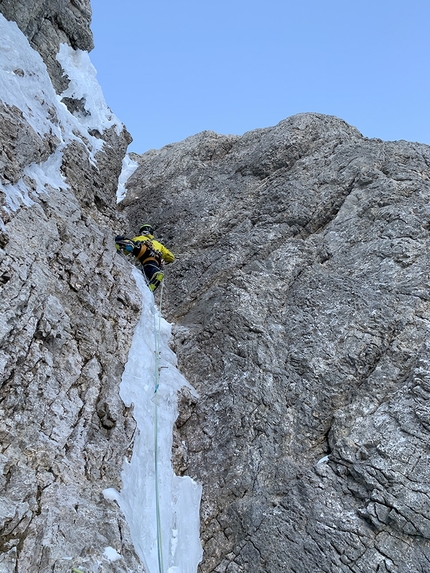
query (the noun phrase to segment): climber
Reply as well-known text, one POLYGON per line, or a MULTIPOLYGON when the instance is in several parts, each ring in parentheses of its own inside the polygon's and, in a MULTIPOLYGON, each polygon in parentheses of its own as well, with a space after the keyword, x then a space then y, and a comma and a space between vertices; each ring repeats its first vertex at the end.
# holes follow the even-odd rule
POLYGON ((141 264, 146 277, 149 289, 153 292, 160 285, 164 277, 164 273, 163 269, 164 263, 170 263, 174 261, 174 255, 162 244, 154 239, 154 231, 152 226, 148 224, 143 224, 139 230, 139 235, 132 239, 128 239, 119 235, 115 237, 116 248, 127 253, 132 253, 141 264))

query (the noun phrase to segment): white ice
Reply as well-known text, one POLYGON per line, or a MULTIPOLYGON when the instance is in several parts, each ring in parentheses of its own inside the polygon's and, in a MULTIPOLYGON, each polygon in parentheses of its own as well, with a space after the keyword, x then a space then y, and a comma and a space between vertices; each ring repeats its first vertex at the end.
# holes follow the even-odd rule
POLYGON ((118 491, 114 488, 108 488, 104 490, 103 489, 102 493, 105 499, 109 500, 118 501, 119 499, 119 495, 118 491))
POLYGON ((123 125, 113 113, 107 105, 103 95, 102 90, 96 78, 96 70, 91 62, 88 52, 80 50, 75 50, 67 44, 61 44, 57 59, 65 71, 70 81, 68 88, 62 93, 62 97, 71 97, 78 100, 83 99, 84 101, 85 114, 79 114, 80 123, 88 129, 96 129, 101 132, 113 126, 114 126, 118 135, 122 132, 123 125))
POLYGON ((195 573, 203 555, 199 535, 199 511, 202 487, 188 477, 179 477, 175 475, 171 464, 172 436, 173 425, 177 416, 177 391, 184 386, 191 387, 176 368, 176 357, 167 344, 171 334, 169 323, 161 318, 153 302, 153 296, 147 287, 139 270, 133 269, 134 276, 143 296, 142 316, 135 332, 121 385, 121 396, 127 407, 134 403, 134 415, 138 427, 131 461, 125 463, 122 475, 123 488, 119 495, 119 503, 129 524, 134 545, 146 568, 147 573, 156 573, 160 572, 157 548, 157 543, 154 433, 156 409, 158 414, 158 476, 161 525, 161 539, 164 573, 195 573), (159 388, 154 394, 156 362, 155 357, 156 340, 154 334, 160 328, 161 349, 159 388))
POLYGON ((122 164, 122 171, 119 178, 118 182, 117 199, 118 204, 126 195, 126 185, 127 181, 137 168, 138 167, 138 163, 130 158, 128 154, 124 158, 122 164))

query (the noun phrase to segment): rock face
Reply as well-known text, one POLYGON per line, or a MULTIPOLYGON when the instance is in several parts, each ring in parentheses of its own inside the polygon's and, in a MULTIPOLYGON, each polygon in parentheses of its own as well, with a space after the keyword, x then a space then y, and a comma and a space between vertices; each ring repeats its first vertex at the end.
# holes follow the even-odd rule
POLYGON ((405 572, 429 570, 430 525, 428 444, 430 425, 429 269, 430 223, 430 148, 419 144, 365 139, 356 129, 336 118, 305 113, 288 119, 275 127, 253 131, 239 137, 206 132, 139 157, 139 167, 128 182, 128 194, 122 205, 132 234, 141 222, 152 221, 158 228, 158 238, 177 254, 177 260, 167 271, 165 296, 170 320, 175 321, 175 348, 183 372, 200 394, 198 402, 184 396, 177 427, 175 462, 179 469, 203 482, 202 533, 205 555, 200 571, 221 573, 260 572, 405 572))
MULTIPOLYGON (((0 572, 69 572, 76 566, 86 573, 98 571, 135 572, 144 571, 131 545, 128 528, 117 504, 102 497, 103 488, 120 487, 120 473, 135 427, 131 409, 125 408, 119 396, 119 385, 140 310, 141 296, 130 274, 130 266, 115 254, 113 235, 124 223, 116 211, 115 191, 129 136, 121 124, 100 124, 99 130, 88 128, 89 115, 83 120, 65 109, 58 101, 44 64, 15 25, 0 17, 0 380, 0 572), (105 547, 112 547, 122 555, 117 562, 104 557, 105 547)), ((92 45, 88 28, 89 6, 87 2, 3 2, 0 7, 4 14, 15 19, 47 61, 55 59, 58 41, 67 41, 81 48, 92 45), (44 40, 55 36, 52 45, 44 40)), ((58 77, 51 67, 52 80, 58 77)))

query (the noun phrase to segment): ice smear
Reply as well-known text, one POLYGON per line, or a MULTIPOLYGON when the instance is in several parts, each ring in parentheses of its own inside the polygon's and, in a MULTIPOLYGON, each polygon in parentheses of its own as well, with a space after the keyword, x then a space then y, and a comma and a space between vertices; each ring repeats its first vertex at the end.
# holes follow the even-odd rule
POLYGON ((65 71, 70 81, 68 88, 62 93, 62 97, 71 97, 78 100, 82 100, 84 107, 84 113, 77 113, 80 123, 85 126, 88 130, 95 129, 102 131, 114 126, 119 136, 124 126, 113 113, 107 105, 100 86, 96 78, 96 70, 91 62, 88 52, 80 50, 75 50, 67 44, 61 44, 57 59, 65 71))
MULTIPOLYGON (((21 110, 24 118, 37 134, 42 137, 48 134, 54 134, 60 142, 64 140, 63 134, 67 129, 71 131, 67 116, 70 115, 59 102, 44 64, 39 54, 30 47, 27 39, 14 22, 9 22, 0 14, 0 100, 6 105, 15 106, 21 110)), ((56 152, 45 163, 28 165, 23 174, 29 177, 36 183, 36 193, 44 192, 46 183, 58 188, 66 186, 60 172, 62 155, 59 147, 56 152)), ((15 185, 0 185, 6 196, 5 203, 7 209, 16 210, 21 205, 30 206, 33 202, 29 194, 28 184, 21 178, 15 185)))
MULTIPOLYGON (((55 92, 45 65, 40 55, 30 45, 27 39, 14 22, 9 22, 0 13, 0 100, 9 105, 18 107, 29 124, 41 137, 51 133, 58 137, 62 143, 80 139, 74 132, 81 134, 95 151, 100 150, 104 142, 88 133, 89 126, 100 131, 120 122, 106 106, 101 90, 94 77, 87 79, 91 72, 82 65, 78 70, 71 64, 73 49, 68 46, 69 50, 63 50, 62 64, 68 65, 68 72, 73 73, 74 92, 85 93, 89 87, 97 91, 89 111, 95 114, 93 118, 79 118, 72 115, 55 92), (105 116, 110 114, 112 118, 110 122, 105 116), (79 81, 83 87, 78 91, 79 81)), ((84 53, 78 55, 78 60, 85 60, 84 53)))
MULTIPOLYGON (((48 158, 45 162, 38 164, 33 163, 24 169, 24 175, 32 179, 36 189, 30 191, 36 194, 42 194, 47 192, 47 185, 59 189, 64 189, 68 187, 62 175, 60 170, 62 162, 62 152, 58 150, 48 158)), ((5 205, 8 210, 16 211, 22 205, 30 206, 33 202, 29 194, 30 192, 27 182, 22 178, 14 185, 0 185, 0 189, 3 190, 6 196, 5 201, 5 205)))
POLYGON ((131 159, 128 153, 124 158, 122 164, 122 171, 119 178, 118 182, 117 197, 117 203, 123 200, 127 193, 126 186, 127 181, 137 168, 138 167, 138 163, 131 159))
POLYGON ((15 22, 9 22, 0 14, 0 99, 6 104, 18 107, 22 112, 24 117, 38 135, 42 136, 52 131, 61 139, 61 130, 58 124, 53 122, 53 110, 59 107, 57 97, 47 72, 46 67, 40 55, 30 47, 27 39, 19 29, 15 22))
MULTIPOLYGON (((142 315, 134 335, 120 390, 122 399, 127 406, 134 404, 134 415, 138 428, 131 462, 125 462, 122 474, 123 488, 119 496, 119 502, 129 525, 134 545, 148 573, 158 573, 155 482, 154 445, 154 415, 155 411, 154 384, 155 354, 154 323, 158 327, 159 315, 153 303, 152 295, 146 286, 140 271, 133 269, 134 276, 143 296, 142 315)), ((177 391, 184 386, 192 388, 176 368, 176 357, 169 347, 170 325, 161 318, 161 358, 160 383, 158 391, 158 463, 162 543, 164 567, 167 573, 195 573, 203 555, 199 535, 199 510, 202 487, 188 477, 179 477, 174 474, 171 464, 172 434, 174 422, 177 416, 177 391)))

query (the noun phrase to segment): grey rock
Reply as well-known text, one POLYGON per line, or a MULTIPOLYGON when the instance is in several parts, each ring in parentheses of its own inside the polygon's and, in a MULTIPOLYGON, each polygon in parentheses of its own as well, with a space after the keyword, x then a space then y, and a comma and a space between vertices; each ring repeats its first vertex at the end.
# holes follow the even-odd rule
POLYGON ((3 184, 15 184, 23 175, 24 168, 32 163, 39 163, 47 159, 51 153, 53 153, 58 145, 59 141, 53 134, 48 135, 43 138, 38 135, 28 123, 23 116, 22 111, 15 106, 9 106, 0 101, 0 115, 2 119, 0 126, 0 182, 3 184))
POLYGON ((71 192, 50 189, 48 195, 28 208, 20 209, 6 225, 9 240, 1 252, 0 275, 7 278, 1 286, 0 359, 2 385, 0 390, 1 410, 2 473, 1 536, 3 551, 16 548, 15 563, 19 570, 41 571, 55 566, 56 571, 70 571, 72 565, 83 565, 86 571, 97 571, 96 562, 101 561, 104 547, 113 545, 123 556, 122 566, 105 564, 106 571, 141 571, 141 567, 131 547, 123 517, 115 503, 104 500, 100 492, 106 487, 121 487, 120 470, 135 427, 132 412, 126 409, 119 398, 118 388, 139 311, 139 295, 129 275, 129 268, 121 258, 116 256, 112 239, 113 229, 101 229, 90 215, 85 215, 71 192))
MULTIPOLYGON (((132 278, 130 265, 116 254, 113 237, 125 223, 116 210, 115 193, 122 162, 130 137, 125 128, 117 133, 116 128, 86 135, 83 128, 72 134, 64 132, 67 122, 59 122, 54 109, 46 115, 53 128, 44 138, 34 131, 17 106, 1 104, 0 112, 0 201, 0 571, 69 572, 76 566, 85 572, 139 573, 144 569, 133 547, 128 527, 117 504, 104 498, 102 493, 105 488, 121 488, 121 469, 135 430, 132 408, 125 408, 119 396, 119 384, 140 312, 141 296, 132 278), (61 189, 37 180, 35 165, 55 157, 62 157, 61 170, 65 183, 61 189), (26 200, 11 207, 5 196, 18 181, 26 200), (122 554, 120 561, 110 562, 102 556, 108 545, 122 554), (102 139, 104 144, 92 159, 90 136, 102 139), (51 134, 62 130, 62 142, 51 134)), ((0 8, 16 18, 34 42, 43 26, 55 31, 62 17, 69 18, 67 26, 80 26, 78 15, 85 12, 85 3, 14 3, 2 1, 0 8)), ((57 48, 55 42, 44 47, 54 58, 57 48)), ((14 72, 20 79, 26 72, 18 67, 14 72)), ((59 180, 60 173, 56 173, 49 181, 59 180)))
POLYGON ((430 147, 420 144, 366 139, 354 128, 334 117, 301 113, 273 127, 252 131, 240 137, 205 132, 138 157, 139 166, 128 182, 128 194, 121 207, 128 220, 128 233, 134 232, 142 220, 155 223, 160 240, 177 254, 177 261, 167 269, 165 299, 170 320, 175 322, 175 348, 182 371, 200 393, 197 402, 183 395, 174 448, 176 469, 203 482, 202 529, 205 556, 200 571, 221 573, 260 572, 312 572, 426 571, 430 557, 428 543, 430 518, 428 449, 429 429, 429 311, 430 147))
POLYGON ((81 206, 92 213, 95 218, 103 213, 107 218, 117 219, 116 196, 117 183, 122 167, 122 160, 125 155, 127 147, 131 140, 130 136, 125 127, 118 136, 114 127, 101 133, 97 133, 97 137, 104 141, 103 149, 96 154, 96 164, 92 161, 88 153, 88 148, 85 141, 73 141, 63 151, 62 171, 69 185, 74 189, 81 206))

